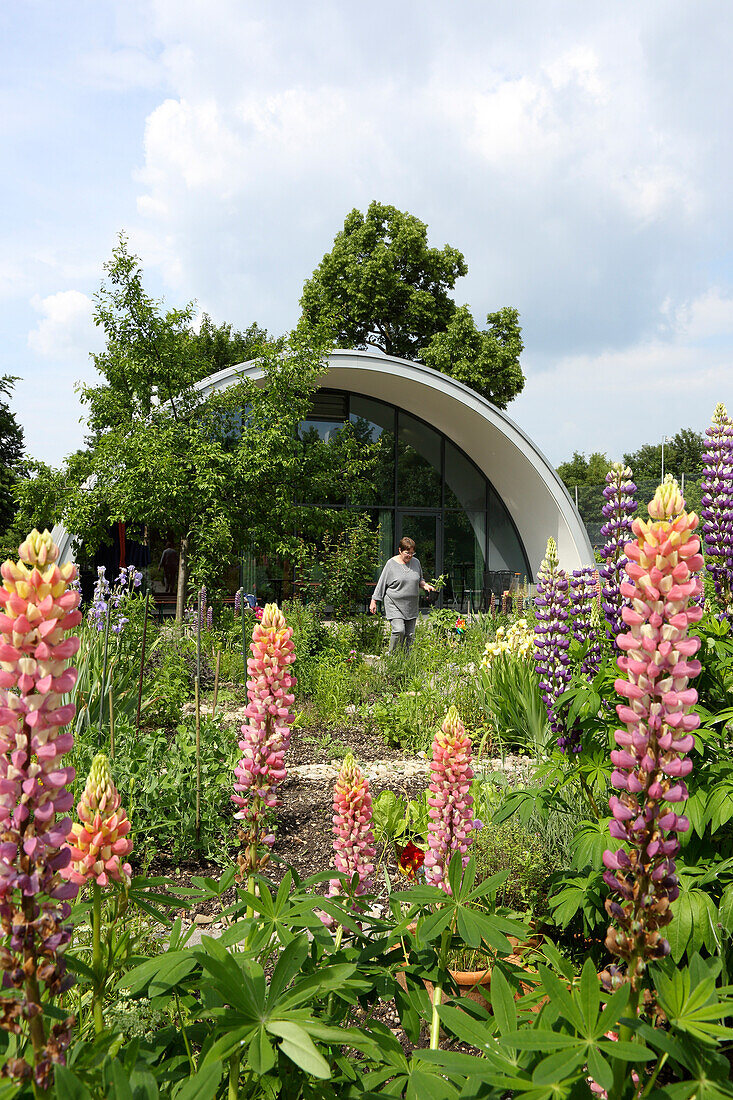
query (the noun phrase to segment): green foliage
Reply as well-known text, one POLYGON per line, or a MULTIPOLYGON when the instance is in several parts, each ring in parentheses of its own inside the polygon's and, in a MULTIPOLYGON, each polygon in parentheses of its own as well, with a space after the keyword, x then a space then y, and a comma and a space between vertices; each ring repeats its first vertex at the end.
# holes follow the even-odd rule
MULTIPOLYGON (((664 471, 673 474, 679 482, 683 473, 686 480, 696 480, 702 477, 703 456, 705 449, 705 435, 687 427, 679 431, 664 444, 664 471)), ((662 457, 662 445, 661 439, 657 442, 643 445, 634 452, 624 454, 623 461, 632 468, 635 480, 650 480, 658 483, 661 479, 662 457)))
POLYGON ((582 486, 602 486, 611 464, 606 454, 599 452, 594 452, 587 457, 576 450, 571 459, 557 466, 557 472, 569 491, 582 486))
POLYGON ((507 652, 493 657, 490 666, 479 669, 479 677, 482 690, 484 712, 492 731, 503 751, 509 747, 526 749, 538 759, 548 743, 549 731, 546 709, 541 695, 537 673, 533 662, 507 652))
MULTIPOLYGON (((5 533, 15 513, 14 491, 19 477, 23 471, 24 432, 11 409, 8 401, 0 397, 0 533, 5 533)), ((0 380, 0 394, 7 398, 11 397, 14 386, 18 379, 10 375, 1 375, 0 380)))
POLYGON ((371 527, 370 518, 367 513, 343 513, 343 529, 336 535, 326 534, 319 564, 323 578, 321 589, 321 596, 324 602, 333 606, 336 617, 344 618, 362 601, 367 586, 373 579, 378 562, 379 544, 379 529, 371 527))
POLYGON ((487 315, 487 330, 479 330, 467 306, 456 309, 444 332, 437 332, 420 351, 425 364, 452 377, 485 397, 499 408, 504 409, 523 390, 525 379, 520 363, 520 357, 524 349, 519 322, 519 314, 516 308, 506 307, 487 315))
POLYGON ((352 348, 374 344, 390 355, 414 359, 435 333, 444 331, 456 308, 449 293, 458 278, 468 273, 462 253, 446 245, 443 249, 429 248, 427 242, 427 226, 414 216, 378 202, 372 202, 365 215, 355 209, 346 217, 343 230, 337 234, 331 252, 326 254, 311 278, 305 283, 301 303, 304 317, 313 325, 333 319, 337 329, 337 346, 352 348))

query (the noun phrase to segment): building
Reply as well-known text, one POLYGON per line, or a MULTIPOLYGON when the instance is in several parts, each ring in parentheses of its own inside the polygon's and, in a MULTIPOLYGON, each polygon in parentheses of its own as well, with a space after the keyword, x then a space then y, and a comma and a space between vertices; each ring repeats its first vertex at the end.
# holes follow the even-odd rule
MULTIPOLYGON (((301 437, 327 440, 349 422, 364 440, 378 444, 378 460, 371 499, 343 506, 367 510, 380 528, 382 561, 394 554, 400 537, 414 538, 426 578, 446 576, 443 600, 468 609, 485 604, 489 596, 535 580, 550 535, 556 540, 561 565, 568 571, 593 562, 594 556, 585 528, 559 476, 537 447, 508 416, 466 386, 419 363, 387 356, 374 349, 363 351, 336 350, 331 353, 308 419, 300 424, 301 437)), ((198 387, 204 395, 233 385, 244 376, 256 382, 265 377, 256 361, 229 367, 203 380, 198 387)), ((277 582, 264 562, 245 561, 239 582, 262 596, 281 597, 277 582)), ((162 604, 172 601, 170 582, 156 564, 166 550, 153 538, 144 550, 154 594, 162 604)), ((118 557, 124 564, 126 549, 124 525, 118 525, 109 553, 108 575, 115 572, 118 557)), ((53 530, 64 560, 72 555, 71 537, 62 527, 53 530)), ((237 585, 237 569, 232 573, 232 591, 237 585)))
MULTIPOLYGON (((392 555, 402 535, 414 538, 426 576, 447 575, 446 594, 459 600, 470 593, 476 605, 489 590, 499 594, 518 580, 533 582, 550 536, 556 539, 561 566, 570 571, 595 560, 584 526, 560 478, 536 446, 509 417, 466 386, 419 363, 387 356, 374 349, 365 351, 333 350, 308 420, 300 426, 304 440, 310 431, 327 440, 348 421, 367 439, 381 444, 374 499, 363 505, 380 525, 383 560, 392 555)), ((244 375, 258 382, 264 372, 254 362, 225 369, 199 383, 204 394, 227 387, 244 375)))

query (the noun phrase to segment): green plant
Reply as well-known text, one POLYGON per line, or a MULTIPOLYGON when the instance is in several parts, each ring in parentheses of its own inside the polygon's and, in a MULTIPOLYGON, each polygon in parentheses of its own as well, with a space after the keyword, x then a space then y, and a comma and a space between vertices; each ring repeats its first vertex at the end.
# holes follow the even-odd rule
POLYGON ((335 537, 328 534, 324 537, 324 545, 320 564, 323 577, 321 591, 324 602, 333 606, 336 617, 343 617, 350 613, 363 597, 365 588, 373 578, 378 561, 379 528, 373 528, 368 514, 363 512, 355 513, 344 512, 343 517, 344 527, 335 537))
POLYGON ((542 700, 537 674, 531 662, 507 652, 494 657, 490 665, 480 669, 478 675, 485 715, 491 723, 500 744, 504 746, 517 746, 530 751, 535 757, 540 758, 546 746, 549 734, 546 710, 542 700))

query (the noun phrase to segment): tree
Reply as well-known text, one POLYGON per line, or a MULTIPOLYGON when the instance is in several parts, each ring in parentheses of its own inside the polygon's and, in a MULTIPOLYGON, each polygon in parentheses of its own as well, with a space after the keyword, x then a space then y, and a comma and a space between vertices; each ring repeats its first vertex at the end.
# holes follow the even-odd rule
POLYGON ((243 548, 268 551, 296 562, 304 558, 308 541, 336 526, 337 511, 305 507, 307 503, 345 492, 354 479, 364 477, 374 456, 349 426, 339 436, 337 453, 323 441, 308 445, 299 437, 298 425, 308 414, 312 394, 332 345, 330 332, 302 325, 287 337, 269 341, 256 325, 243 334, 205 322, 198 333, 192 327, 193 307, 166 310, 144 291, 140 261, 129 252, 123 236, 105 268, 107 279, 97 296, 96 320, 107 336, 104 351, 94 357, 101 381, 81 388, 81 400, 89 406, 89 449, 61 472, 42 468, 24 491, 25 512, 58 509, 56 516, 93 553, 115 522, 154 526, 176 538, 179 560, 177 616, 182 617, 188 579, 210 583, 243 548), (256 347, 266 384, 247 379, 205 398, 195 383, 217 368, 249 356, 256 347))
MULTIPOLYGON (((22 470, 22 463, 24 451, 24 432, 11 409, 8 401, 0 399, 0 532, 6 533, 15 513, 14 490, 22 470)), ((17 378, 10 375, 1 375, 0 380, 0 393, 10 398, 17 378)))
POLYGON ((387 354, 422 361, 460 381, 503 408, 523 389, 524 379, 519 360, 523 348, 517 310, 507 307, 487 316, 488 330, 479 331, 467 306, 457 307, 449 292, 468 270, 463 254, 446 244, 442 249, 428 247, 426 225, 410 213, 373 201, 365 214, 352 209, 333 245, 304 286, 301 302, 304 317, 313 323, 333 324, 338 347, 377 346, 387 354))
POLYGON ((556 468, 558 474, 571 493, 575 487, 588 486, 602 486, 610 466, 610 461, 605 453, 593 452, 587 459, 583 453, 575 451, 571 459, 561 464, 556 468))
POLYGON ((332 248, 305 284, 301 301, 304 317, 312 324, 335 323, 337 345, 343 347, 377 346, 387 354, 414 359, 435 334, 444 331, 456 308, 448 292, 453 289, 457 278, 466 274, 468 269, 462 253, 447 245, 440 250, 427 245, 427 226, 414 216, 378 202, 372 202, 365 215, 355 209, 346 217, 343 230, 337 234, 332 248))
POLYGON ((422 357, 426 365, 451 376, 485 397, 502 410, 523 388, 525 380, 519 361, 523 348, 518 310, 507 306, 487 316, 488 329, 484 331, 478 329, 468 308, 464 306, 457 309, 448 323, 446 330, 435 334, 429 344, 422 349, 422 357))
MULTIPOLYGON (((679 431, 664 444, 664 472, 671 472, 679 481, 684 473, 686 481, 698 480, 702 475, 703 456, 705 449, 705 439, 702 433, 686 428, 679 431)), ((661 440, 657 443, 644 444, 636 452, 624 454, 624 462, 631 467, 636 480, 660 480, 662 467, 662 445, 661 440)))

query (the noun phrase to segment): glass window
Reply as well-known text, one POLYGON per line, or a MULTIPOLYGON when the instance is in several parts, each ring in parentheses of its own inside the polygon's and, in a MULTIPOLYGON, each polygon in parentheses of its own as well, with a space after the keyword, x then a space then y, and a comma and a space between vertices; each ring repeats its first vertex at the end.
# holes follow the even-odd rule
POLYGON ((364 484, 353 495, 353 504, 393 505, 394 501, 394 437, 396 412, 394 408, 376 400, 352 395, 350 405, 350 426, 356 438, 365 444, 371 444, 376 450, 374 467, 365 479, 364 484))
POLYGON ((445 507, 484 511, 486 507, 486 479, 474 465, 447 439, 445 445, 445 507))
POLYGON ((524 577, 531 578, 531 573, 516 532, 505 506, 493 488, 490 486, 489 503, 489 561, 488 566, 490 571, 509 571, 513 574, 519 574, 522 581, 524 577))
POLYGON ((441 439, 440 434, 404 412, 399 411, 398 461, 398 505, 426 508, 439 508, 442 502, 441 459, 441 439))
POLYGON ((445 511, 444 516, 444 556, 442 572, 447 575, 446 591, 446 600, 450 603, 451 593, 455 599, 460 600, 469 589, 473 591, 476 599, 480 599, 485 567, 484 549, 486 541, 486 514, 484 510, 467 512, 461 511, 445 511))

